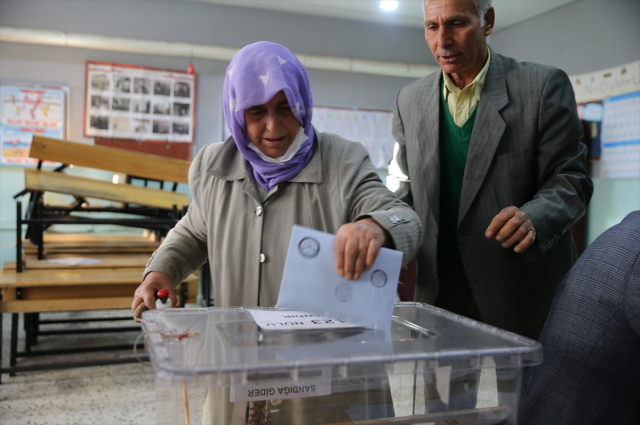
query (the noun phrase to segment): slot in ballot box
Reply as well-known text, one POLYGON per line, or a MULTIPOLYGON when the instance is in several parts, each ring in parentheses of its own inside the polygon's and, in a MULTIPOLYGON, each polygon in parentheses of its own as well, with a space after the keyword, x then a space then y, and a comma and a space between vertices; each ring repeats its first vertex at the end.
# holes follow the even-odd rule
POLYGON ((237 424, 308 425, 322 424, 487 425, 515 423, 524 367, 539 364, 542 360, 542 346, 537 342, 425 304, 396 303, 390 330, 383 331, 354 328, 264 330, 258 326, 250 311, 268 308, 225 308, 152 310, 143 314, 143 329, 148 332, 148 349, 156 376, 157 424, 190 424, 233 425, 237 424))

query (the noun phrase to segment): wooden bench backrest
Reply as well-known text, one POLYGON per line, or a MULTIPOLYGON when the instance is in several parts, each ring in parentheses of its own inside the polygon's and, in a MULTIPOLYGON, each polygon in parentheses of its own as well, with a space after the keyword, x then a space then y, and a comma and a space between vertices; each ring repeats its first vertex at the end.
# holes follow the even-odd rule
MULTIPOLYGON (((98 269, 96 270, 119 268, 119 269, 130 268, 144 269, 150 258, 150 254, 130 254, 127 256, 119 259, 113 258, 106 258, 97 263, 80 264, 53 263, 46 260, 27 261, 22 271, 41 270, 50 270, 73 269, 79 270, 88 269, 98 269)), ((2 274, 8 274, 16 272, 16 261, 6 261, 2 267, 2 274)), ((75 256, 78 257, 77 253, 75 256)))
POLYGON ((31 146, 30 157, 37 159, 105 170, 143 178, 182 183, 188 183, 188 172, 190 161, 169 158, 108 147, 84 144, 34 135, 31 146))
POLYGON ((74 243, 82 242, 91 243, 103 243, 112 241, 119 242, 123 244, 138 243, 144 243, 153 242, 157 239, 153 233, 143 234, 96 234, 74 233, 46 233, 42 235, 44 243, 65 243, 69 242, 74 243))
POLYGON ((157 208, 171 209, 175 204, 179 210, 190 203, 188 197, 183 193, 115 183, 90 179, 67 175, 63 173, 25 169, 25 188, 31 190, 46 191, 67 194, 82 197, 87 197, 157 208))

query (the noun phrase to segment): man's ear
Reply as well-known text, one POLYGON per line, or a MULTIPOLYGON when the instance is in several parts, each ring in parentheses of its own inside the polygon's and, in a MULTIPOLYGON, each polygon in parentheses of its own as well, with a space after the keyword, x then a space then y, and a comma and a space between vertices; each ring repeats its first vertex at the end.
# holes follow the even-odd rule
POLYGON ((493 29, 495 21, 495 11, 493 7, 490 7, 485 15, 484 35, 486 36, 490 35, 493 29))

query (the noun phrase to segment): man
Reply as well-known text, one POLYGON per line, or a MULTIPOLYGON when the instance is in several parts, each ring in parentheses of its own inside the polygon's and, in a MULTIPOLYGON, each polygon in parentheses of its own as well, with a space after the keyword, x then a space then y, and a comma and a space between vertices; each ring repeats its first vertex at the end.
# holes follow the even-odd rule
POLYGON ((545 321, 555 288, 577 257, 569 229, 584 213, 594 187, 586 174, 586 147, 579 143, 582 131, 569 78, 561 70, 531 63, 521 63, 493 52, 485 43, 495 23, 495 13, 490 0, 425 0, 425 40, 442 70, 402 88, 397 98, 392 131, 397 142, 395 161, 404 175, 396 194, 415 209, 423 223, 423 241, 417 257, 418 271, 416 299, 536 339, 545 321))
POLYGON ((555 296, 548 320, 543 329, 540 340, 544 350, 544 364, 526 371, 525 384, 518 423, 527 425, 540 424, 617 424, 640 424, 640 363, 637 359, 640 355, 640 211, 635 211, 627 216, 621 223, 606 231, 591 244, 561 283, 555 296))

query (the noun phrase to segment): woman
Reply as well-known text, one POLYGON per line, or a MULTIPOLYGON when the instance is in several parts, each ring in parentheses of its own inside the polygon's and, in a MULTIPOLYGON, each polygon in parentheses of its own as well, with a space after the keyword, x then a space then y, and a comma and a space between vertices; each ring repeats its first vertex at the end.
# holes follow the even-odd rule
POLYGON ((161 246, 152 256, 144 273, 144 281, 135 294, 133 309, 143 300, 149 309, 155 308, 155 291, 165 288, 169 290, 172 303, 177 305, 173 286, 210 259, 216 307, 276 305, 290 235, 294 223, 336 235, 336 266, 339 273, 349 279, 357 279, 362 271, 371 266, 381 246, 388 246, 405 253, 404 264, 413 257, 420 242, 420 222, 415 213, 382 184, 362 145, 328 133, 316 134, 311 122, 313 102, 306 71, 294 55, 285 47, 269 42, 258 42, 241 49, 230 62, 224 84, 224 115, 233 135, 224 142, 205 146, 193 161, 189 174, 192 202, 186 215, 169 234, 161 246))
MULTIPOLYGON (((132 310, 143 301, 149 309, 155 308, 154 295, 160 289, 169 289, 171 301, 176 304, 174 286, 209 259, 216 307, 276 305, 290 236, 294 224, 336 234, 336 269, 347 279, 356 279, 373 264, 381 246, 387 246, 403 252, 405 265, 413 257, 420 244, 421 226, 417 215, 382 184, 364 146, 327 133, 316 133, 311 123, 313 102, 306 70, 288 49, 272 42, 258 42, 241 49, 230 62, 224 82, 224 115, 233 135, 223 143, 208 145, 199 152, 190 167, 189 182, 193 200, 187 213, 152 256, 144 273, 144 281, 135 292, 132 310)), ((238 414, 226 411, 224 423, 236 423, 238 414)))

